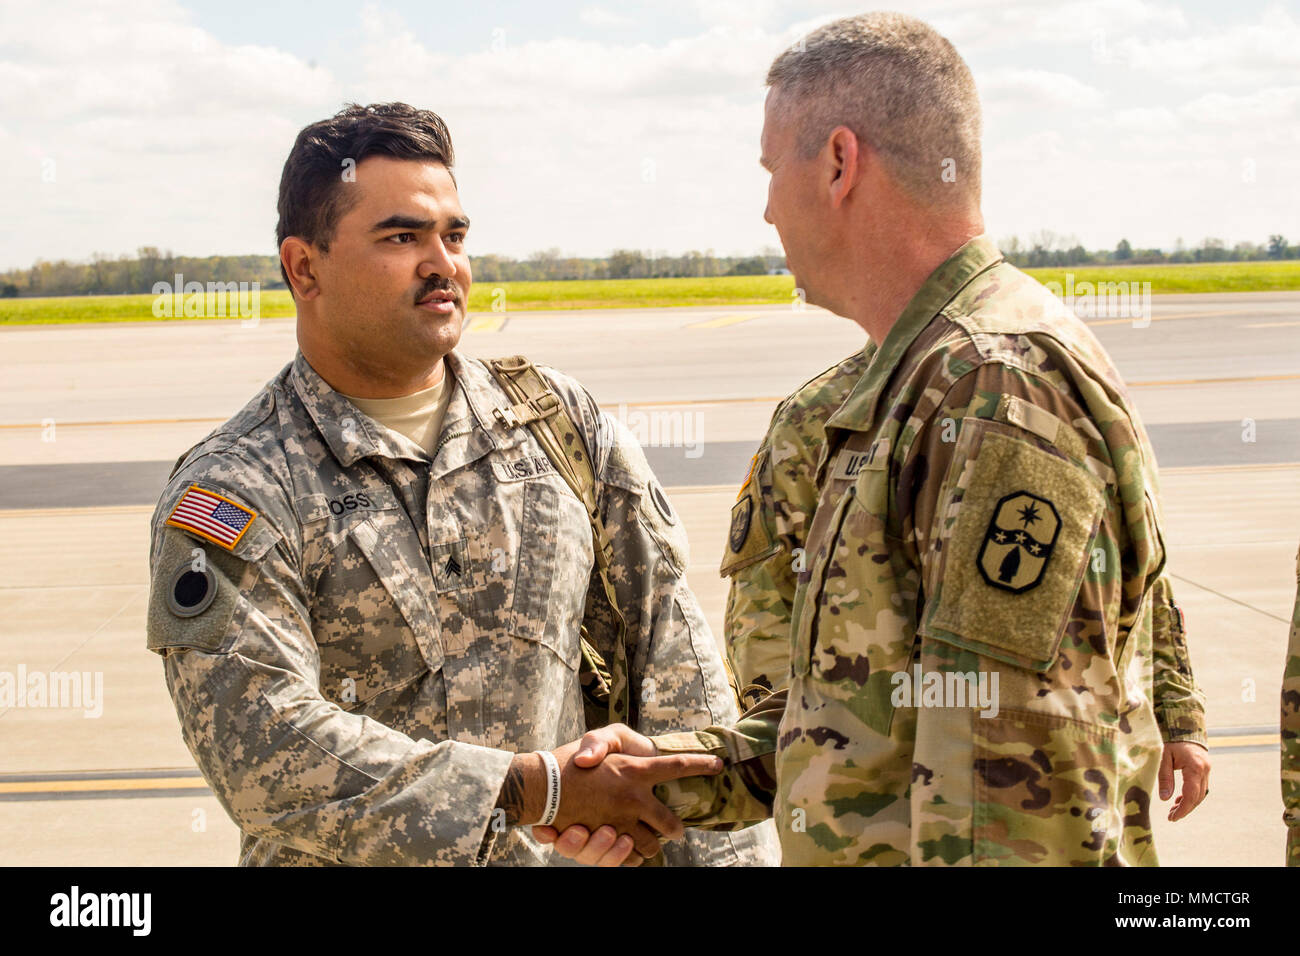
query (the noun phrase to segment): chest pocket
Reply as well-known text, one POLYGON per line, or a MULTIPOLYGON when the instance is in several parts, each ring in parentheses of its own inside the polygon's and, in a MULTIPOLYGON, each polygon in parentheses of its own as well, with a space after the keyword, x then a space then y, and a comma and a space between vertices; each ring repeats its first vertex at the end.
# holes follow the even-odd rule
POLYGON ((443 666, 437 623, 430 602, 434 582, 411 522, 390 489, 381 488, 364 491, 365 500, 349 511, 343 495, 332 499, 314 495, 306 504, 304 518, 326 519, 316 549, 319 555, 311 611, 312 625, 321 660, 321 690, 325 697, 347 709, 356 709, 381 694, 403 686, 443 666))
POLYGON ((577 670, 581 656, 580 631, 594 559, 590 523, 583 506, 558 476, 550 475, 519 482, 520 518, 509 626, 515 636, 545 645, 555 652, 571 670, 577 670))
POLYGON ((888 734, 893 711, 891 700, 895 674, 906 669, 914 651, 914 618, 903 610, 913 605, 920 577, 905 559, 901 540, 890 534, 882 517, 888 510, 889 471, 887 461, 878 460, 853 472, 851 485, 834 475, 818 509, 833 508, 824 528, 814 527, 809 536, 809 548, 816 548, 807 583, 801 588, 794 607, 795 635, 792 663, 794 674, 816 682, 819 694, 839 701, 868 726, 882 734, 888 734))

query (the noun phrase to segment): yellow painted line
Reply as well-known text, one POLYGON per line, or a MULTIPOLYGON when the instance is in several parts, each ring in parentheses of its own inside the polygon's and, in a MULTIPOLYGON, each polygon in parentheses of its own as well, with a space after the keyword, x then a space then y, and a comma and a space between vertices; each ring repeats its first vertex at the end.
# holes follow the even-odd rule
POLYGON ((740 486, 740 481, 735 484, 718 485, 674 486, 665 486, 665 490, 673 495, 684 494, 713 494, 717 493, 734 494, 740 486))
POLYGON ((1160 467, 1159 471, 1162 476, 1170 474, 1192 474, 1243 471, 1262 471, 1294 469, 1300 466, 1300 462, 1284 463, 1187 466, 1160 467))
POLYGON ((503 330, 507 321, 507 315, 500 313, 474 315, 463 329, 463 333, 499 332, 503 330))
POLYGON ((168 777, 164 778, 90 779, 55 781, 25 781, 0 783, 0 794, 11 793, 52 793, 102 791, 179 789, 183 788, 207 789, 201 777, 168 777))
POLYGON ((707 329, 724 327, 749 321, 762 317, 763 313, 729 313, 707 320, 684 326, 689 329, 707 329))
POLYGON ((1165 321, 1204 318, 1213 318, 1237 315, 1258 314, 1258 309, 1212 312, 1197 312, 1177 313, 1170 315, 1155 315, 1148 317, 1109 319, 1098 321, 1083 320, 1090 327, 1117 325, 1127 325, 1137 323, 1139 328, 1148 321, 1165 321))
POLYGON ((112 506, 58 507, 22 509, 0 509, 0 518, 17 518, 69 516, 87 517, 95 515, 116 515, 120 514, 131 515, 152 514, 155 505, 116 505, 112 506))
POLYGON ((1247 324, 1244 328, 1255 329, 1261 329, 1283 327, 1289 327, 1300 326, 1300 321, 1286 321, 1282 322, 1262 323, 1247 324))
POLYGON ((1235 747, 1270 745, 1280 745, 1280 736, 1273 734, 1261 734, 1259 735, 1213 737, 1208 738, 1210 749, 1235 747))
MULTIPOLYGON (((202 423, 215 423, 219 424, 229 419, 219 418, 161 418, 155 419, 113 420, 95 421, 67 422, 55 420, 54 424, 58 428, 96 427, 111 426, 129 426, 202 423)), ((40 423, 13 423, 9 424, 0 424, 0 429, 37 429, 47 427, 40 423)))
MULTIPOLYGON (((1300 380, 1300 372, 1287 374, 1134 381, 1127 382, 1128 388, 1145 388, 1179 386, 1291 381, 1300 380)), ((718 398, 624 403, 629 408, 695 408, 717 405, 761 404, 770 406, 785 400, 788 395, 735 398, 718 398)), ((56 421, 57 428, 70 428, 204 423, 220 424, 228 420, 223 418, 166 418, 160 419, 144 419, 64 422, 56 421)), ((0 423, 0 429, 41 429, 45 427, 42 423, 0 423)), ((605 402, 603 408, 615 407, 620 403, 605 402)), ((762 316, 756 315, 734 321, 743 321, 762 316)), ((60 462, 41 462, 38 464, 60 464, 60 462)))
POLYGON ((1129 388, 1178 386, 1214 384, 1225 384, 1300 380, 1300 374, 1278 374, 1253 376, 1176 379, 1127 382, 1129 388))

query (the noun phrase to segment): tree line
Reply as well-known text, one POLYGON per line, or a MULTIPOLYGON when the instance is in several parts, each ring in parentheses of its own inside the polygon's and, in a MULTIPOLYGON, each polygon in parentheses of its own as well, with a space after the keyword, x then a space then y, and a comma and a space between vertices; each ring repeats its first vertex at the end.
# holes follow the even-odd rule
POLYGON ((1088 251, 1071 236, 1063 236, 1044 230, 1022 242, 1017 235, 1001 240, 999 247, 1008 261, 1020 268, 1056 267, 1077 265, 1189 263, 1300 259, 1300 246, 1290 245, 1282 234, 1272 234, 1266 243, 1239 242, 1229 248, 1222 239, 1204 238, 1198 246, 1188 248, 1180 237, 1170 253, 1160 249, 1134 249, 1127 239, 1121 239, 1113 250, 1088 251))
MULTIPOLYGON (((261 255, 189 257, 147 246, 139 248, 135 256, 95 254, 86 262, 38 259, 30 268, 0 272, 0 297, 151 293, 156 282, 173 283, 178 273, 188 282, 257 283, 262 290, 284 288, 277 256, 261 255)), ((715 256, 712 251, 690 251, 678 256, 617 248, 604 258, 566 257, 555 247, 522 259, 490 254, 471 257, 474 277, 477 282, 545 281, 758 275, 784 272, 784 256, 771 247, 754 256, 715 256)), ((1179 238, 1172 251, 1133 248, 1125 238, 1112 250, 1087 250, 1072 237, 1042 231, 1024 241, 1014 235, 998 243, 1009 261, 1022 268, 1082 265, 1180 263, 1300 259, 1300 246, 1290 245, 1282 234, 1271 235, 1265 243, 1239 242, 1230 248, 1220 239, 1207 238, 1191 249, 1179 238)))

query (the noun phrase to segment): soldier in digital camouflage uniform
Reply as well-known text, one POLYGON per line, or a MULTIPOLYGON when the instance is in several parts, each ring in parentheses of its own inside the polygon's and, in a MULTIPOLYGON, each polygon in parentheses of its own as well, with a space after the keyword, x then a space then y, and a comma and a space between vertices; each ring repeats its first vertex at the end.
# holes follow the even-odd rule
MULTIPOLYGON (((896 14, 873 14, 829 24, 777 59, 771 71, 763 154, 772 178, 766 217, 778 227, 792 270, 810 301, 856 319, 880 347, 864 354, 843 400, 825 422, 825 446, 809 486, 819 491, 791 613, 791 686, 762 700, 734 726, 643 739, 608 728, 625 752, 717 753, 729 766, 722 776, 670 781, 656 791, 690 825, 727 827, 774 815, 786 864, 1075 865, 1155 864, 1149 818, 1155 785, 1172 794, 1174 768, 1185 777, 1172 817, 1189 813, 1209 789, 1203 712, 1170 596, 1160 581, 1165 562, 1154 456, 1122 381, 1090 330, 1039 284, 1007 263, 982 232, 978 203, 978 104, 968 70, 948 43, 919 21, 896 14), (995 688, 991 708, 967 706, 964 674, 995 688), (964 171, 964 192, 943 193, 937 173, 949 163, 964 171), (1171 740, 1172 765, 1161 773, 1162 733, 1171 740), (1157 616, 1168 647, 1153 648, 1157 616), (856 131, 860 103, 872 109, 856 131)), ((732 514, 729 553, 741 559, 775 554, 770 531, 756 525, 744 494, 732 514)), ((780 613, 769 604, 754 613, 770 624, 780 613)))
MULTIPOLYGON (((593 585, 593 537, 588 515, 528 427, 504 424, 494 412, 514 403, 483 363, 446 351, 447 403, 432 449, 370 418, 326 382, 301 351, 245 408, 179 459, 153 517, 148 647, 161 655, 186 742, 217 797, 241 830, 240 862, 245 865, 564 863, 511 824, 538 820, 536 780, 528 794, 520 754, 563 746, 586 730, 578 677, 582 626, 597 647, 608 646, 614 621, 599 584, 593 585)), ((631 722, 648 733, 733 721, 737 711, 719 654, 684 574, 688 551, 683 529, 630 433, 602 415, 582 385, 557 371, 541 370, 563 404, 593 459, 600 514, 614 547, 610 573, 628 629, 631 722)), ((356 141, 394 140, 357 167, 357 182, 372 189, 393 187, 376 163, 404 167, 399 176, 447 175, 451 143, 436 115, 396 105, 351 109, 304 131, 294 148, 323 151, 325 168, 338 168, 322 140, 356 158, 356 141), (446 138, 443 161, 429 158, 427 136, 446 138)), ((460 213, 423 226, 408 221, 428 197, 396 190, 398 220, 386 232, 417 229, 439 271, 398 276, 402 302, 442 289, 456 305, 442 343, 457 340, 469 283, 460 213)), ((762 834, 698 834, 664 849, 668 863, 718 865, 776 862, 762 834)), ((302 310, 329 289, 329 265, 318 236, 311 247, 293 238, 283 245, 299 306, 299 342, 319 342, 302 310)), ((377 314, 372 333, 424 335, 433 319, 400 312, 377 314)), ((559 806, 581 820, 570 766, 559 806)), ((389 245, 375 245, 386 267, 412 247, 403 239, 389 245)), ((334 262, 353 254, 338 236, 334 262)), ((345 278, 374 282, 358 268, 345 278)))
POLYGON ((1300 866, 1300 552, 1298 552, 1296 569, 1297 583, 1297 596, 1291 626, 1281 697, 1281 781, 1283 801, 1285 807, 1284 818, 1287 828, 1286 862, 1288 866, 1300 866))

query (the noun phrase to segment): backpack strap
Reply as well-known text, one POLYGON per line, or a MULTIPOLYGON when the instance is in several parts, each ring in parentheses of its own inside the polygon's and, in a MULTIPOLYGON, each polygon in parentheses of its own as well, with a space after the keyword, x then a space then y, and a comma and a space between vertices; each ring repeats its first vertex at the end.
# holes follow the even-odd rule
POLYGON ((613 547, 601 519, 597 498, 593 462, 580 431, 565 406, 529 359, 519 355, 484 361, 514 404, 492 410, 497 421, 508 428, 527 426, 544 449, 553 466, 585 507, 591 524, 596 568, 617 624, 610 662, 588 641, 586 627, 582 627, 582 660, 580 676, 588 728, 629 721, 629 682, 626 646, 627 628, 610 575, 613 547))

